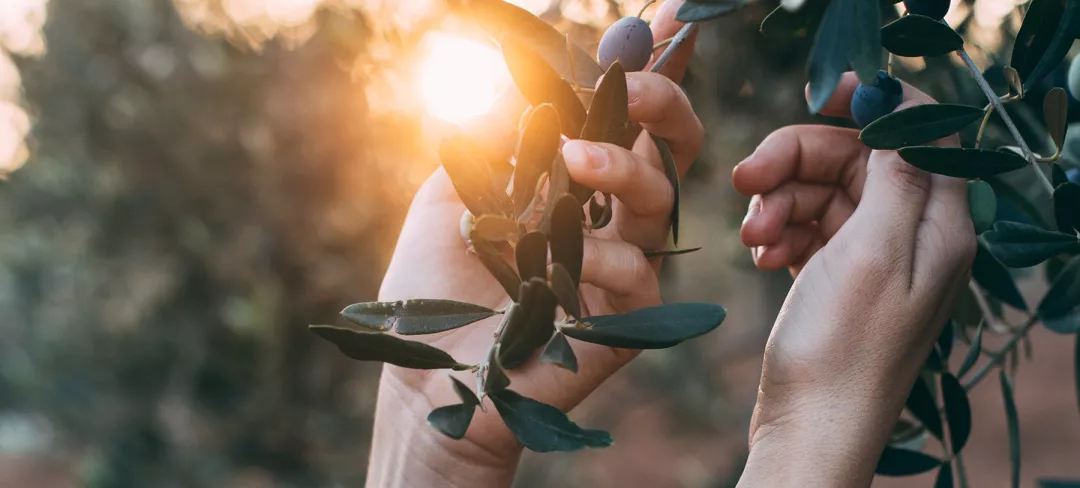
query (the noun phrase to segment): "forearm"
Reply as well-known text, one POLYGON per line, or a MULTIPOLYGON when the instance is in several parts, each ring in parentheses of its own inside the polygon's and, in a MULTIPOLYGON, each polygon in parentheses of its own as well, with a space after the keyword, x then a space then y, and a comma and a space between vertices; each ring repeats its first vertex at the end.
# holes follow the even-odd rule
POLYGON ((491 454, 467 440, 456 441, 443 436, 427 425, 425 419, 431 408, 423 395, 400 395, 400 382, 384 373, 380 385, 375 417, 374 429, 366 482, 368 488, 450 487, 455 488, 490 487, 511 487, 516 469, 516 456, 513 462, 491 459, 491 454))

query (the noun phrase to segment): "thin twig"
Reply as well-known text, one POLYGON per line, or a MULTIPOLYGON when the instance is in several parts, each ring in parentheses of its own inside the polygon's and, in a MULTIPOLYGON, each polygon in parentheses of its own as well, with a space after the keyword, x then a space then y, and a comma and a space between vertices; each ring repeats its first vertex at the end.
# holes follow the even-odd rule
POLYGON ((1012 326, 999 320, 990 308, 989 303, 974 280, 969 280, 968 286, 983 316, 986 323, 993 331, 999 333, 1010 332, 1014 329, 1012 326))
POLYGON ((657 0, 650 0, 645 3, 645 4, 639 11, 637 15, 638 18, 641 18, 647 8, 654 4, 657 0))
POLYGON ((968 482, 966 473, 966 469, 963 462, 963 459, 960 453, 954 453, 954 463, 955 471, 957 475, 959 488, 968 488, 968 482))
POLYGON ((991 358, 986 364, 973 374, 970 380, 964 384, 965 391, 969 391, 981 381, 993 368, 997 366, 1007 357, 1008 353, 1028 332, 1038 320, 1038 315, 1033 313, 1024 324, 1014 331, 1013 335, 1007 343, 996 353, 991 358))
POLYGON ((650 69, 650 72, 659 72, 675 53, 698 28, 697 22, 689 22, 683 26, 680 30, 672 39, 666 50, 662 53, 650 69))
POLYGON ((976 139, 974 148, 978 149, 981 148, 981 145, 985 131, 987 128, 991 117, 995 111, 994 105, 990 105, 986 110, 985 108, 985 113, 979 128, 976 139))
POLYGON ((1054 187, 1043 172, 1038 167, 1037 159, 1020 133, 1016 125, 1005 110, 1000 99, 990 86, 966 50, 962 48, 957 51, 960 56, 982 90, 999 114, 1015 140, 1022 150, 1025 157, 1050 195, 1053 195, 1054 187))
POLYGON ((653 49, 654 51, 668 45, 672 42, 674 38, 669 38, 664 40, 663 40, 655 44, 654 43, 653 49))

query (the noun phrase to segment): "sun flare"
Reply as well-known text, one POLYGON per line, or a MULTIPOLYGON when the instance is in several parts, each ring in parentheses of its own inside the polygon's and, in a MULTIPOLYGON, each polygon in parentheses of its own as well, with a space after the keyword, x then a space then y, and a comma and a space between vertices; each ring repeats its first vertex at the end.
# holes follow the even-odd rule
POLYGON ((490 110, 502 91, 509 85, 510 77, 502 57, 494 47, 472 40, 445 33, 434 32, 425 36, 423 48, 424 54, 420 67, 420 88, 424 104, 428 113, 435 117, 451 123, 462 124, 490 110))

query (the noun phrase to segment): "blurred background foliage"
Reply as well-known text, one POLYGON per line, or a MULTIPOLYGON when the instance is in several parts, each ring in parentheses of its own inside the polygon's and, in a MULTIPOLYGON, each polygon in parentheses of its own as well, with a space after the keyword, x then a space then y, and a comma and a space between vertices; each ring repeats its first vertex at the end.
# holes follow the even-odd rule
MULTIPOLYGON (((351 362, 307 332, 306 324, 329 321, 348 303, 373 300, 413 192, 437 164, 433 152, 440 128, 417 93, 424 71, 425 36, 433 31, 462 32, 463 23, 445 18, 443 0, 0 0, 0 166, 8 177, 0 188, 0 487, 332 487, 362 485, 379 366, 351 362)), ((791 123, 812 121, 803 102, 806 41, 780 42, 759 36, 758 24, 777 2, 763 0, 703 28, 686 87, 708 130, 706 150, 684 184, 683 242, 706 250, 670 260, 663 272, 665 295, 672 300, 722 302, 732 312, 721 331, 673 350, 645 353, 573 414, 587 424, 613 430, 619 443, 610 449, 569 455, 526 455, 520 486, 734 486, 745 451, 745 434, 760 372, 760 352, 790 280, 785 273, 756 273, 736 233, 747 201, 729 188, 729 170, 772 130, 791 123)), ((1025 475, 1076 475, 1080 434, 1069 386, 1069 346, 1035 333, 1037 359, 1020 373, 1017 390, 1025 436, 1025 475), (1053 422, 1071 412, 1073 422, 1053 422)), ((1020 18, 1013 0, 958 0, 946 20, 963 27, 979 61, 993 72, 995 61, 1005 59, 1020 18)), ((642 0, 517 0, 592 50, 606 24, 643 6, 642 0)), ((968 462, 975 487, 1004 477, 1004 427, 996 391, 973 392, 976 428, 968 462)), ((944 99, 982 104, 976 85, 948 57, 903 65, 902 77, 944 99)), ((1022 120, 1039 121, 1040 95, 1028 108, 1014 104, 1022 120)))

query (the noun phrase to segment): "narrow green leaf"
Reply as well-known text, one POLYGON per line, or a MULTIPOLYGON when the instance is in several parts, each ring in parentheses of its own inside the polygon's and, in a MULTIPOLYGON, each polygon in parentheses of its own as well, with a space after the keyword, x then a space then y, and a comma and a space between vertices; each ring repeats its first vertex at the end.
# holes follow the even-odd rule
POLYGON ((1080 232, 1080 185, 1070 182, 1057 187, 1053 195, 1055 219, 1059 230, 1063 232, 1071 232, 1075 233, 1080 232))
MULTIPOLYGON (((1010 64, 1018 73, 1021 80, 1028 81, 1030 75, 1045 53, 1054 37, 1065 10, 1065 0, 1032 0, 1029 5, 1022 24, 1014 42, 1010 64)), ((1037 80, 1029 84, 1034 84, 1037 80)))
POLYGON ((876 466, 875 472, 880 475, 891 476, 907 476, 929 471, 941 465, 941 460, 920 452, 886 446, 876 466))
POLYGON ((934 488, 950 488, 954 487, 951 463, 945 462, 939 471, 935 481, 934 488))
POLYGON ((516 242, 520 235, 521 231, 521 227, 517 220, 506 217, 495 215, 482 215, 477 218, 473 228, 473 233, 478 236, 489 242, 516 242))
MULTIPOLYGON (((973 292, 970 287, 961 290, 951 313, 950 318, 965 328, 978 326, 984 320, 984 316, 973 292)), ((983 294, 984 298, 990 295, 983 294)))
POLYGON ((744 0, 687 0, 679 9, 676 14, 676 20, 683 22, 701 22, 714 19, 730 13, 745 5, 744 0))
POLYGON ((476 156, 476 143, 468 137, 458 134, 447 138, 440 142, 439 151, 440 160, 461 200, 473 215, 480 216, 489 214, 505 215, 513 206, 505 192, 496 191, 490 166, 476 156))
POLYGON ((582 207, 578 200, 571 195, 564 195, 555 202, 552 218, 550 246, 552 262, 562 264, 569 273, 575 284, 579 283, 581 274, 584 248, 583 247, 584 238, 582 229, 583 217, 582 207))
POLYGON ((588 111, 584 126, 580 134, 580 139, 593 142, 620 144, 629 126, 628 98, 626 74, 620 62, 616 60, 608 69, 594 92, 588 111))
POLYGON ((507 375, 506 370, 500 359, 501 354, 500 352, 501 344, 497 344, 493 350, 488 362, 488 371, 484 383, 484 393, 489 395, 494 392, 507 389, 510 385, 511 381, 507 375))
POLYGON ((810 38, 814 35, 826 9, 829 4, 829 0, 807 0, 802 7, 794 11, 779 6, 766 16, 760 27, 760 32, 767 38, 785 40, 810 38))
POLYGON ((983 324, 980 324, 977 329, 971 345, 964 358, 961 365, 956 374, 957 377, 963 377, 976 363, 981 353, 982 343, 982 337, 984 328, 983 324))
POLYGON ((548 192, 545 201, 544 211, 539 225, 539 229, 544 232, 550 234, 551 230, 551 223, 556 205, 554 205, 562 196, 568 194, 570 181, 569 173, 561 153, 557 153, 555 161, 553 162, 551 175, 548 181, 548 192))
POLYGON ((980 239, 972 271, 972 277, 981 287, 1004 302, 1022 311, 1028 311, 1028 306, 1019 291, 1012 276, 1004 266, 987 248, 984 242, 980 239))
POLYGON ((1065 171, 1060 164, 1056 163, 1051 163, 1051 179, 1052 185, 1056 188, 1064 184, 1069 182, 1068 176, 1065 171))
POLYGON ((532 50, 545 60, 564 80, 571 81, 576 73, 578 85, 592 87, 604 72, 594 58, 577 46, 566 42, 565 36, 548 23, 524 9, 504 0, 470 0, 466 2, 450 2, 452 6, 461 5, 464 9, 462 17, 477 23, 494 39, 501 39, 504 34, 512 34, 518 37, 532 50))
POLYGON ((414 341, 405 340, 389 334, 324 325, 310 325, 309 329, 321 337, 335 344, 342 353, 355 360, 383 362, 411 369, 451 369, 460 370, 469 368, 455 361, 448 353, 430 345, 414 341))
POLYGON ((848 61, 862 83, 869 84, 874 84, 882 62, 881 15, 880 2, 873 0, 852 0, 854 11, 852 37, 849 44, 848 61))
POLYGON ((948 422, 952 453, 960 453, 968 440, 972 426, 972 421, 970 405, 966 391, 954 375, 943 373, 940 380, 946 416, 948 422))
POLYGON ((958 104, 927 104, 915 106, 886 115, 867 125, 861 132, 859 138, 868 146, 875 149, 898 149, 904 147, 929 143, 954 134, 983 117, 984 112, 981 108, 958 104))
POLYGON ((964 42, 962 37, 946 24, 940 21, 921 15, 909 14, 883 27, 881 33, 883 48, 896 55, 905 57, 936 56, 946 54, 963 48, 964 42))
POLYGON ((908 410, 920 423, 926 427, 929 432, 939 439, 943 439, 943 427, 939 410, 929 386, 924 378, 920 376, 913 385, 912 389, 907 398, 905 405, 908 410))
POLYGON ((1028 163, 1025 159, 1013 153, 1009 152, 954 147, 914 146, 899 149, 898 153, 907 162, 921 169, 933 173, 962 178, 984 178, 994 175, 1023 168, 1028 163))
POLYGON ((1080 305, 1065 314, 1057 317, 1043 319, 1043 323, 1048 329, 1057 333, 1066 335, 1080 333, 1080 305))
POLYGON ((651 136, 661 158, 662 165, 666 176, 673 188, 673 204, 670 218, 672 231, 673 243, 676 247, 678 244, 678 238, 680 207, 680 181, 678 169, 676 164, 669 144, 665 139, 655 136, 651 136))
POLYGON ((854 16, 853 0, 830 0, 815 35, 814 43, 811 48, 808 67, 810 91, 810 112, 816 114, 822 109, 832 96, 848 64, 847 56, 852 35, 854 16))
POLYGON ((673 256, 692 253, 702 249, 702 247, 698 247, 678 249, 648 251, 644 251, 645 258, 649 258, 663 256, 673 256))
POLYGON ((1024 222, 1046 228, 1052 227, 1052 223, 1045 218, 1042 212, 1031 200, 1033 196, 1023 193, 1010 184, 1005 182, 999 177, 993 177, 986 180, 993 188, 998 199, 998 205, 999 209, 1011 209, 1020 214, 1020 218, 1024 219, 1024 222))
POLYGON ((995 257, 1005 265, 1014 268, 1023 268, 1037 265, 1058 254, 1080 252, 1080 240, 1077 236, 1043 229, 1035 226, 1014 222, 1003 221, 994 225, 992 230, 983 235, 988 248, 995 257))
POLYGON ((1016 69, 1011 66, 1005 66, 1003 69, 1003 74, 1010 88, 1010 95, 1022 97, 1024 93, 1023 87, 1023 83, 1019 74, 1016 69))
POLYGON ((955 341, 955 330, 952 320, 947 320, 937 341, 937 348, 943 360, 946 364, 951 356, 951 352, 955 341))
POLYGON ((1038 481, 1039 488, 1080 488, 1080 479, 1072 480, 1060 480, 1042 479, 1038 481))
POLYGON ((499 359, 506 369, 516 369, 524 365, 534 352, 546 343, 555 331, 554 326, 556 307, 556 298, 543 279, 534 278, 522 284, 519 294, 521 299, 517 307, 513 310, 514 315, 510 317, 498 340, 500 350, 499 359))
POLYGON ((1080 37, 1080 2, 1070 0, 1065 2, 1064 11, 1050 41, 1029 74, 1024 80, 1027 87, 1031 87, 1038 83, 1061 64, 1076 38, 1080 37))
POLYGON ((492 401, 507 427, 525 447, 536 452, 551 452, 558 451, 567 452, 576 451, 586 447, 597 448, 610 446, 613 442, 610 434, 604 431, 584 429, 573 422, 557 408, 523 396, 511 390, 502 390, 491 395, 492 401))
POLYGON ((590 228, 593 230, 601 229, 607 226, 610 222, 613 216, 613 207, 610 194, 604 192, 604 203, 599 203, 595 193, 589 198, 590 228))
POLYGON ((478 406, 481 402, 477 395, 462 382, 452 376, 450 376, 453 388, 455 392, 464 405, 471 406, 478 406))
POLYGON ((578 373, 578 364, 576 356, 571 347, 564 334, 558 332, 552 336, 541 355, 541 361, 553 364, 575 373, 578 373))
POLYGON ((559 263, 553 263, 551 267, 551 288, 557 299, 558 304, 569 314, 577 320, 581 320, 581 310, 577 287, 569 273, 563 265, 559 263))
POLYGON ((1019 422, 1011 383, 1004 370, 1000 370, 999 373, 1000 384, 1004 401, 1007 424, 1008 428, 1010 460, 1011 470, 1011 486, 1014 488, 1020 488, 1020 472, 1021 462, 1020 441, 1019 422))
POLYGON ((967 185, 968 195, 968 201, 970 213, 976 234, 981 234, 993 226, 997 213, 997 198, 992 187, 984 181, 980 180, 969 181, 967 185))
POLYGON ((548 249, 547 237, 543 232, 537 231, 532 231, 525 235, 518 243, 515 250, 515 256, 518 269, 522 281, 527 281, 533 278, 538 278, 542 279, 546 278, 546 269, 548 249))
POLYGON ((515 166, 513 178, 513 193, 514 215, 520 218, 528 209, 533 200, 542 174, 551 171, 553 162, 559 150, 560 136, 560 129, 558 113, 552 104, 543 104, 533 109, 519 140, 515 154, 515 166))
POLYGON ((700 303, 682 303, 664 305, 642 309, 623 314, 587 317, 576 327, 568 327, 560 329, 566 336, 586 342, 621 348, 636 349, 661 349, 674 346, 682 342, 704 334, 718 327, 727 315, 725 309, 717 305, 700 303))
POLYGON ((1080 255, 1070 261, 1057 277, 1044 297, 1038 308, 1040 316, 1045 320, 1053 319, 1067 315, 1073 310, 1080 306, 1080 255))
POLYGON ((514 34, 505 34, 501 39, 503 56, 515 84, 526 100, 532 105, 537 106, 547 103, 552 104, 558 112, 562 134, 572 137, 580 134, 586 118, 586 111, 571 85, 562 79, 547 62, 514 34))
POLYGON ((1064 142, 1067 126, 1068 96, 1063 87, 1054 87, 1046 93, 1044 100, 1044 118, 1047 131, 1055 143, 1056 147, 1061 151, 1064 147, 1064 142))
POLYGON ((370 302, 354 304, 345 308, 341 313, 344 318, 355 324, 378 331, 385 331, 396 327, 397 332, 402 335, 427 334, 449 330, 476 322, 496 314, 494 310, 478 305, 448 300, 432 299, 413 299, 396 302, 370 302))
POLYGON ((517 301, 519 289, 522 281, 516 271, 510 265, 495 246, 478 235, 474 231, 469 238, 473 248, 473 252, 491 275, 499 282, 512 300, 517 301))
POLYGON ((473 417, 475 412, 475 405, 455 404, 437 408, 431 411, 426 420, 429 425, 441 433, 453 439, 458 440, 462 439, 465 435, 473 417))

